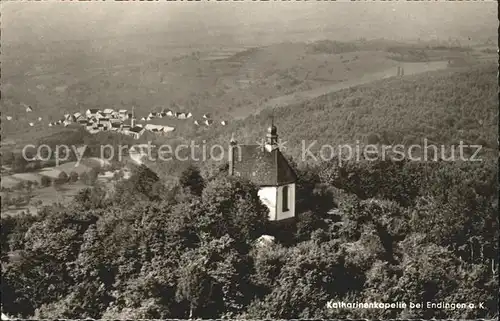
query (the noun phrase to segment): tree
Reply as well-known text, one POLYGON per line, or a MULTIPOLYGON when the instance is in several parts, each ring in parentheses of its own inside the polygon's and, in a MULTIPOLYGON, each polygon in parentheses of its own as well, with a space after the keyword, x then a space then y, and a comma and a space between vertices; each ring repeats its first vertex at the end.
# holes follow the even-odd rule
POLYGON ((210 296, 211 285, 204 264, 200 262, 190 260, 180 264, 181 270, 180 268, 179 275, 178 288, 176 296, 178 300, 187 300, 189 303, 189 319, 198 316, 198 310, 205 307, 210 296))
POLYGON ((115 185, 115 192, 113 198, 114 203, 123 206, 130 205, 134 203, 145 201, 158 201, 164 198, 165 189, 157 174, 145 165, 141 165, 133 169, 132 173, 129 179, 120 181, 115 185))
POLYGON ((245 243, 250 243, 265 233, 268 222, 268 208, 261 201, 259 196, 257 187, 250 182, 233 177, 217 177, 208 183, 202 194, 203 215, 195 218, 196 223, 200 231, 206 232, 216 238, 219 238, 226 234, 238 241, 245 243))
POLYGON ((332 298, 342 298, 351 287, 353 280, 349 270, 344 268, 344 259, 337 242, 333 241, 318 244, 313 241, 307 241, 299 244, 288 251, 285 261, 274 284, 271 288, 271 292, 261 299, 254 302, 250 308, 248 318, 314 318, 325 309, 326 303, 332 298))
POLYGON ((89 180, 89 174, 87 172, 83 172, 79 177, 81 182, 84 182, 82 183, 87 184, 89 180))
POLYGON ((371 133, 371 134, 367 136, 367 144, 374 145, 379 143, 380 142, 380 138, 377 134, 373 133, 371 133))
POLYGON ((187 300, 190 304, 189 317, 218 318, 223 312, 227 316, 236 315, 242 312, 248 301, 249 295, 254 292, 248 285, 247 257, 236 250, 230 237, 226 235, 219 239, 202 239, 199 247, 185 253, 181 258, 177 297, 178 300, 187 300))
POLYGON ((70 172, 69 179, 69 181, 73 183, 78 181, 78 173, 74 172, 76 171, 71 171, 73 172, 70 172))
POLYGON ((86 209, 94 209, 105 208, 110 203, 106 199, 106 191, 99 186, 96 186, 92 188, 86 188, 78 192, 78 194, 74 196, 74 201, 78 204, 82 205, 86 209))
POLYGON ((305 241, 310 239, 312 233, 317 230, 325 226, 324 220, 320 217, 311 211, 306 211, 308 212, 297 214, 297 228, 296 235, 297 241, 305 241))
POLYGON ((2 151, 1 156, 1 161, 2 165, 8 165, 12 164, 15 159, 14 154, 13 152, 7 151, 2 151))
POLYGON ((12 162, 12 170, 17 173, 20 173, 25 171, 28 164, 28 162, 20 153, 14 155, 14 158, 12 162))
POLYGON ((160 181, 158 175, 148 167, 142 164, 134 169, 128 181, 133 188, 138 192, 148 197, 152 196, 153 187, 156 182, 160 181))
POLYGON ((181 173, 179 181, 181 187, 186 188, 194 195, 201 196, 205 183, 202 177, 199 169, 193 165, 191 165, 181 173))
POLYGON ((117 171, 113 174, 113 178, 114 180, 118 181, 124 178, 124 174, 123 170, 119 170, 117 171))
POLYGON ((69 178, 66 172, 62 171, 54 181, 55 184, 60 185, 64 184, 64 183, 68 182, 69 178))
POLYGON ((92 168, 88 173, 87 177, 87 181, 86 184, 92 186, 97 182, 98 177, 99 173, 99 169, 97 168, 92 168))

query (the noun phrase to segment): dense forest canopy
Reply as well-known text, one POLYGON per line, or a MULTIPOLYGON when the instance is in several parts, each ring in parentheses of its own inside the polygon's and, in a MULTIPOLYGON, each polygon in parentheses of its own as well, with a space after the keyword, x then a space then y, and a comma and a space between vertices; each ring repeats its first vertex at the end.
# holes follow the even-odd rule
MULTIPOLYGON (((302 162, 293 148, 286 151, 298 175, 296 199, 297 218, 294 224, 279 227, 267 221, 267 210, 258 197, 258 188, 250 182, 227 176, 227 164, 187 164, 174 170, 175 163, 157 164, 154 171, 144 165, 135 168, 129 180, 120 180, 112 191, 99 186, 83 190, 72 204, 46 206, 36 217, 28 214, 2 217, 2 309, 9 315, 25 318, 209 318, 233 317, 262 318, 490 318, 498 317, 498 186, 497 161, 490 157, 480 162, 420 162, 385 160, 346 161, 340 165, 337 159, 312 163, 302 162), (417 302, 484 303, 484 309, 328 309, 329 301, 360 302, 417 302), (263 234, 275 235, 275 242, 263 245, 258 239, 263 234), (175 184, 166 184, 165 173, 179 177, 175 184)), ((452 144, 460 140, 475 142, 482 139, 485 146, 496 149, 497 104, 496 72, 486 67, 454 73, 438 73, 401 80, 389 80, 324 96, 305 104, 275 110, 281 134, 294 147, 303 139, 317 139, 329 143, 354 141, 373 134, 386 144, 411 142, 424 136, 443 144, 452 144)), ((241 141, 260 137, 268 124, 269 111, 233 124, 223 131, 205 132, 207 142, 223 142, 234 130, 241 141)))
POLYGON ((453 163, 430 166, 425 177, 422 166, 404 162, 381 161, 367 164, 353 163, 343 169, 330 162, 317 167, 298 166, 297 209, 299 213, 296 225, 278 228, 267 221, 267 210, 257 195, 257 188, 248 182, 229 178, 223 168, 213 177, 203 178, 196 168, 191 167, 183 173, 178 186, 168 191, 155 174, 145 166, 137 168, 130 180, 119 183, 113 196, 98 187, 82 191, 71 205, 46 207, 38 216, 23 215, 2 218, 2 304, 5 312, 22 317, 110 318, 243 317, 249 318, 390 317, 439 317, 468 318, 491 317, 497 313, 496 294, 498 261, 497 173, 494 164, 467 166, 453 163), (444 310, 329 310, 325 306, 329 300, 369 302, 484 302, 486 309, 444 310), (275 235, 277 243, 258 247, 255 242, 263 234, 275 235))

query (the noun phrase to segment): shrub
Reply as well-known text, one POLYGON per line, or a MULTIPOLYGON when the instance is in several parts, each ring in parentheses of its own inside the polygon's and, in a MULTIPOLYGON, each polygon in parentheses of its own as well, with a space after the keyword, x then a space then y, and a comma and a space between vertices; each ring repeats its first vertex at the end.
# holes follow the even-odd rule
POLYGON ((11 165, 14 160, 14 155, 12 152, 8 151, 1 153, 1 161, 2 165, 11 165))
POLYGON ((20 173, 25 171, 28 163, 26 159, 20 154, 16 154, 12 162, 12 170, 17 173, 20 173))
POLYGON ((69 181, 72 182, 77 182, 79 177, 78 173, 77 173, 74 171, 72 171, 69 176, 69 181))
POLYGON ((87 172, 82 173, 79 177, 80 181, 84 183, 84 184, 88 184, 89 176, 87 172))
POLYGON ((43 187, 47 187, 51 185, 51 180, 50 178, 46 176, 42 176, 41 179, 41 186, 43 187))
POLYGON ((67 183, 69 178, 66 172, 62 171, 58 176, 56 180, 54 180, 54 184, 55 182, 57 185, 67 183))
POLYGON ((89 172, 88 173, 88 180, 87 184, 90 185, 94 185, 97 180, 98 176, 100 173, 100 169, 96 168, 94 168, 89 172))
POLYGON ((380 141, 380 139, 378 135, 374 133, 371 133, 371 134, 367 136, 367 144, 378 144, 380 141))

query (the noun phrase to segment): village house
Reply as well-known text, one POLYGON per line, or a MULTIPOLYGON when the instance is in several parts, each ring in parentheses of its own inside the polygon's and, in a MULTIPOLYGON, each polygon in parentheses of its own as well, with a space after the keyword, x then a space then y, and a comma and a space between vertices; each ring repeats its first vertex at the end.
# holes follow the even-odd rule
POLYGON ((134 127, 129 129, 126 133, 126 134, 132 136, 135 140, 139 139, 144 132, 145 130, 145 128, 137 126, 134 127))
POLYGON ((146 124, 144 127, 144 129, 151 131, 155 130, 157 131, 163 127, 162 125, 146 124))
POLYGON ((168 133, 174 131, 175 129, 174 127, 164 126, 163 127, 163 132, 168 133))
POLYGON ((121 128, 121 124, 119 123, 113 123, 112 122, 111 127, 110 129, 114 131, 119 131, 121 128))
POLYGON ((122 121, 128 118, 128 111, 126 109, 122 109, 118 111, 118 119, 119 117, 122 121))
POLYGON ((100 110, 98 109, 87 109, 86 113, 85 113, 87 117, 88 118, 92 117, 96 117, 100 110))
POLYGON ((103 126, 104 130, 106 130, 110 128, 111 128, 111 122, 109 118, 101 118, 98 120, 98 124, 103 126))
POLYGON ((295 195, 297 176, 293 169, 279 149, 277 129, 273 124, 268 130, 264 146, 256 145, 240 145, 232 138, 229 150, 229 175, 245 178, 257 185, 259 189, 258 194, 261 200, 269 209, 269 219, 272 221, 279 221, 295 217, 295 195))

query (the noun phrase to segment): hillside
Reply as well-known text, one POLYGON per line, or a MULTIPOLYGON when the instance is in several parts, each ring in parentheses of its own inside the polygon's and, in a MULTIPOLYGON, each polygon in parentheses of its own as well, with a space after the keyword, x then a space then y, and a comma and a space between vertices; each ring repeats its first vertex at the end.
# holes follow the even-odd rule
MULTIPOLYGON (((368 143, 368 137, 376 137, 377 142, 389 145, 403 144, 407 146, 411 144, 422 144, 424 138, 433 144, 458 145, 461 140, 466 144, 481 144, 486 155, 493 153, 497 145, 498 112, 497 75, 494 65, 486 64, 457 71, 438 71, 397 79, 388 79, 322 96, 307 102, 274 109, 273 113, 280 137, 287 142, 285 153, 297 157, 301 156, 302 140, 306 146, 317 140, 316 146, 323 144, 332 145, 355 144, 357 139, 363 144, 368 143)), ((253 143, 264 136, 272 115, 271 110, 266 110, 257 115, 233 122, 226 127, 222 127, 185 132, 180 139, 155 139, 156 144, 176 144, 186 141, 192 140, 198 144, 205 142, 209 149, 213 144, 227 145, 232 134, 241 143, 253 143)), ((179 166, 169 162, 157 165, 169 173, 179 166)))
POLYGON ((37 216, 23 215, 2 217, 2 304, 6 313, 15 317, 132 319, 189 318, 296 319, 347 318, 351 319, 444 318, 464 319, 497 317, 498 187, 496 148, 498 92, 496 65, 478 64, 472 67, 448 69, 386 79, 330 93, 308 101, 264 111, 224 127, 202 128, 187 127, 178 129, 175 137, 144 137, 139 142, 111 133, 88 134, 71 128, 38 141, 51 145, 63 142, 70 144, 131 144, 152 139, 155 144, 205 143, 208 148, 217 143, 227 146, 232 133, 239 142, 253 143, 264 135, 273 113, 279 134, 287 143, 285 153, 294 156, 293 165, 298 175, 296 200, 297 216, 293 224, 277 229, 267 222, 267 212, 254 185, 235 177, 228 177, 220 162, 200 161, 186 171, 189 161, 156 162, 149 164, 159 175, 146 166, 135 167, 129 180, 118 180, 112 192, 98 184, 77 194, 71 204, 57 204, 42 208, 37 216), (350 161, 339 167, 334 159, 309 166, 299 158, 302 140, 334 145, 352 142, 413 145, 424 138, 446 146, 461 141, 484 145, 492 157, 484 162, 439 162, 428 164, 384 161, 364 162, 350 161), (419 303, 423 297, 434 302, 469 302, 472 296, 485 305, 483 309, 328 309, 330 302, 382 302, 388 299, 419 303), (264 234, 274 236, 266 246, 259 237, 264 234))
POLYGON ((192 112, 195 118, 200 118, 203 113, 211 113, 216 121, 245 117, 249 112, 256 111, 282 96, 354 81, 371 75, 376 78, 396 75, 396 67, 406 63, 421 63, 444 60, 458 56, 476 62, 493 55, 478 50, 444 45, 436 48, 426 43, 409 45, 392 41, 360 41, 346 42, 325 40, 314 42, 283 43, 251 48, 245 46, 226 48, 186 47, 163 43, 145 42, 143 50, 126 50, 126 43, 117 40, 109 42, 106 46, 98 41, 90 42, 83 41, 54 43, 49 47, 33 47, 31 51, 26 51, 26 46, 9 46, 4 53, 5 66, 2 70, 2 117, 11 116, 13 120, 3 122, 2 131, 5 138, 28 139, 43 136, 45 131, 52 132, 47 126, 49 122, 60 119, 63 114, 94 108, 130 109, 135 105, 138 118, 145 116, 151 111, 166 108, 192 112), (26 104, 33 107, 33 113, 25 113, 26 104), (29 122, 35 122, 33 127, 28 126, 29 122), (39 123, 38 117, 44 118, 39 123), (117 56, 116 52, 124 53, 117 56))
MULTIPOLYGON (((257 186, 239 177, 229 177, 223 168, 203 176, 197 167, 181 170, 187 162, 169 164, 171 172, 177 171, 178 184, 169 184, 146 166, 134 167, 128 180, 116 179, 113 189, 97 184, 78 193, 70 204, 56 204, 42 208, 36 216, 23 214, 1 218, 2 311, 15 318, 52 319, 64 318, 121 319, 332 319, 493 319, 498 317, 498 166, 495 160, 487 162, 439 162, 428 164, 382 160, 367 162, 352 161, 340 166, 333 160, 310 166, 290 162, 297 174, 296 191, 296 218, 288 224, 273 225, 268 220, 268 210, 262 202, 257 186), (388 309, 329 308, 337 302, 405 302, 406 306, 388 309), (408 302, 467 302, 458 308, 409 308, 408 302)), ((284 137, 299 140, 305 136, 327 142, 351 134, 350 140, 356 138, 351 129, 401 131, 405 133, 424 127, 426 135, 436 135, 445 143, 460 138, 454 131, 461 127, 469 138, 485 129, 473 123, 457 124, 436 119, 447 111, 454 121, 480 113, 488 134, 497 120, 491 116, 496 94, 492 68, 486 67, 456 73, 440 72, 412 77, 398 84, 389 80, 321 97, 308 103, 281 108, 276 111, 284 137), (345 120, 333 118, 374 105, 372 114, 342 126, 345 120)), ((266 113, 231 126, 241 141, 261 137, 269 119, 266 113)), ((210 136, 209 144, 219 140, 227 142, 229 132, 218 132, 218 136, 210 136)), ((114 138, 101 135, 96 140, 103 143, 114 138)))

